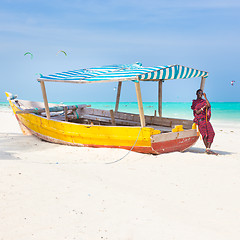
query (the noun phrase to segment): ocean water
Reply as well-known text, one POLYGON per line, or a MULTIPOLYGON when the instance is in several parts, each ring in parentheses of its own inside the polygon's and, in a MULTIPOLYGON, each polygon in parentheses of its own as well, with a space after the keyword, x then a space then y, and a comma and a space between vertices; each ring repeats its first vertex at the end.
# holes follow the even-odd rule
MULTIPOLYGON (((212 116, 211 121, 219 122, 219 121, 228 123, 232 122, 236 123, 240 123, 240 102, 211 102, 212 112, 212 116)), ((192 120, 193 116, 191 108, 191 102, 164 102, 163 107, 162 114, 163 112, 163 117, 167 117, 188 119, 192 120)), ((115 109, 115 102, 86 102, 88 103, 82 102, 64 102, 64 104, 74 105, 77 104, 90 104, 94 108, 98 108, 108 110, 115 109)), ((121 102, 119 105, 119 111, 133 113, 139 113, 137 102, 121 102)), ((154 115, 155 110, 157 111, 157 102, 143 102, 144 113, 147 115, 154 115)), ((6 102, 2 102, 0 105, 0 111, 2 112, 7 111, 11 111, 10 105, 6 102)))

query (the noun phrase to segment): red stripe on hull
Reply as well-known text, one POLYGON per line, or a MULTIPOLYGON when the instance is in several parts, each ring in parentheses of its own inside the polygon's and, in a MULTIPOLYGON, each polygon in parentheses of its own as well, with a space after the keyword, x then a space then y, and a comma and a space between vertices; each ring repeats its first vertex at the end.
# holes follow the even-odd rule
MULTIPOLYGON (((85 147, 103 148, 118 148, 122 149, 129 150, 133 147, 131 146, 119 146, 103 145, 98 145, 88 144, 84 144, 85 147)), ((143 147, 137 146, 133 148, 132 151, 141 153, 145 153, 158 154, 150 147, 143 147)))
POLYGON ((189 137, 177 139, 172 140, 168 141, 158 142, 152 143, 152 147, 157 153, 158 154, 173 152, 178 151, 183 151, 190 147, 194 144, 195 144, 198 139, 198 136, 192 136, 194 137, 189 137))

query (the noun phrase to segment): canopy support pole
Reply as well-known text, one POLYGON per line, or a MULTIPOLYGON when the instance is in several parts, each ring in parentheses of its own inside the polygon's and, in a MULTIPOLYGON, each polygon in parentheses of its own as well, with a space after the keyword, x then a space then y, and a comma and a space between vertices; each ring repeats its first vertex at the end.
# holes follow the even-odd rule
POLYGON ((50 118, 50 114, 48 102, 46 92, 44 81, 40 81, 42 93, 43 95, 44 104, 47 117, 48 121, 50 118))
POLYGON ((143 108, 142 98, 141 95, 140 82, 135 82, 135 86, 137 97, 138 103, 139 113, 140 117, 141 127, 144 127, 145 125, 145 120, 143 108))
POLYGON ((118 83, 117 95, 116 99, 115 112, 119 111, 118 110, 120 98, 121 88, 122 86, 122 82, 121 81, 119 82, 118 83))
POLYGON ((201 83, 200 88, 203 92, 204 90, 205 82, 206 78, 202 77, 201 79, 201 83))
POLYGON ((161 79, 158 83, 158 111, 159 117, 162 117, 162 81, 161 79))
POLYGON ((113 126, 116 126, 116 124, 113 110, 111 108, 110 112, 111 120, 113 126))

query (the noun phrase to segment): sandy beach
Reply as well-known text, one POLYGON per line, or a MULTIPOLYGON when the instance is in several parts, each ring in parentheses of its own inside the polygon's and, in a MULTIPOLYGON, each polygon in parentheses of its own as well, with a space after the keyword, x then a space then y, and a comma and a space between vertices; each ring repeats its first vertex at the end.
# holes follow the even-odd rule
POLYGON ((206 155, 203 143, 200 139, 195 146, 183 153, 176 152, 157 156, 132 152, 119 162, 108 164, 123 157, 128 151, 119 149, 99 149, 65 146, 44 142, 32 136, 23 136, 14 115, 10 112, 0 112, 0 216, 0 240, 59 239, 117 239, 122 240, 129 239, 200 240, 238 240, 240 236, 240 172, 240 149, 239 144, 240 126, 236 125, 213 124, 216 134, 212 149, 219 153, 219 156, 206 155))

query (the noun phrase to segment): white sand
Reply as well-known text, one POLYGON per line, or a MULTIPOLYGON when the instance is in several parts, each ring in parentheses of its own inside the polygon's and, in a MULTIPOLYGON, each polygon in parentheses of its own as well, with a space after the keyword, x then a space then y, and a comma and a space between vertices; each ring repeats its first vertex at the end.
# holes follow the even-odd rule
POLYGON ((119 149, 99 149, 64 146, 44 142, 32 136, 23 136, 13 114, 8 112, 0 112, 0 239, 4 240, 85 239, 93 240, 97 239, 176 240, 236 240, 240 240, 240 146, 239 141, 240 127, 215 125, 216 136, 212 148, 218 152, 221 156, 212 156, 204 154, 204 147, 201 141, 184 153, 173 153, 155 156, 131 152, 127 157, 117 163, 111 164, 106 163, 116 160, 125 155, 127 151, 119 149))

